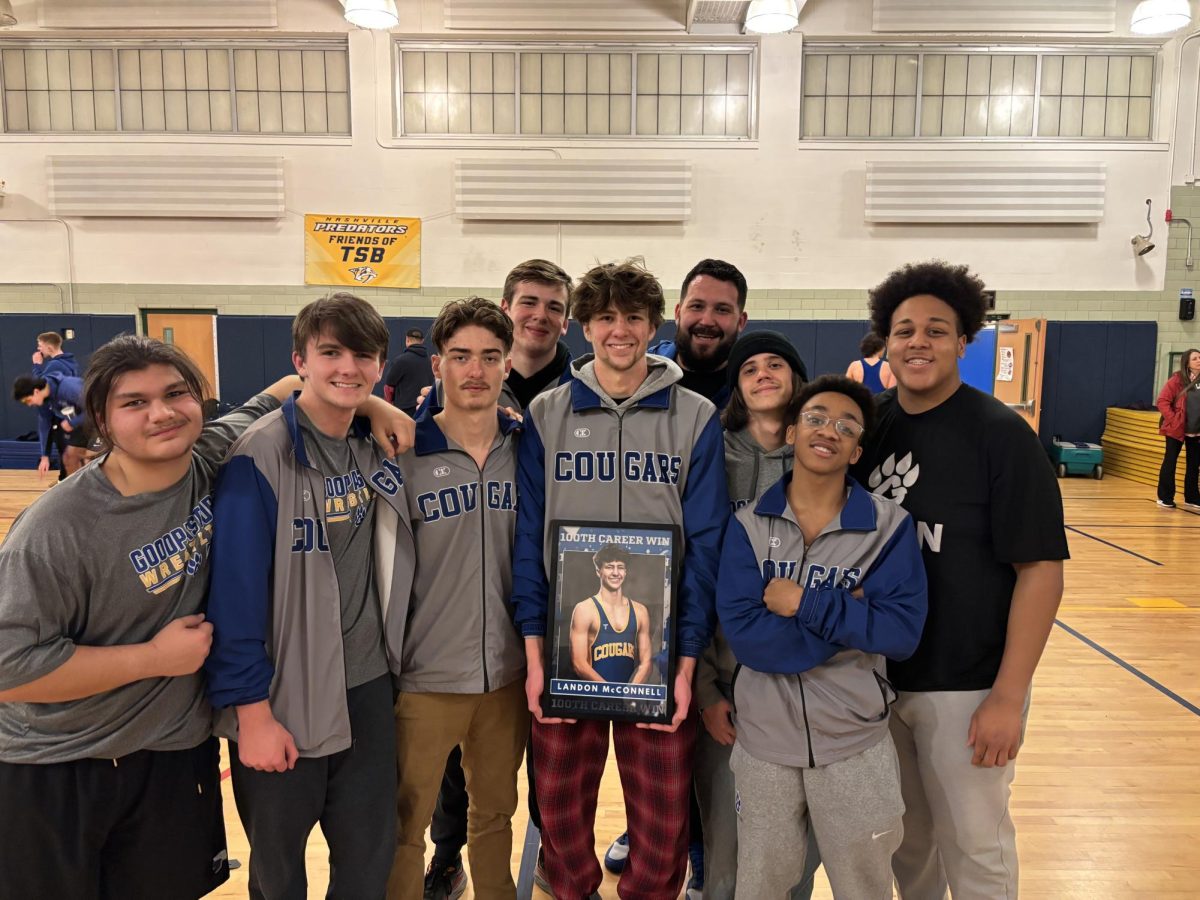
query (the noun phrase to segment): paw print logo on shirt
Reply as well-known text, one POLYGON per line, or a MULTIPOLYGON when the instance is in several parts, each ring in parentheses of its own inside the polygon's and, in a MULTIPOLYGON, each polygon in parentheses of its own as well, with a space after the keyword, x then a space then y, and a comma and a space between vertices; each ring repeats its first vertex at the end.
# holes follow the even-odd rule
POLYGON ((919 464, 913 464, 911 451, 896 462, 895 454, 889 455, 882 464, 871 472, 868 481, 868 486, 872 492, 885 498, 893 500, 898 503, 902 503, 911 487, 919 480, 919 464))

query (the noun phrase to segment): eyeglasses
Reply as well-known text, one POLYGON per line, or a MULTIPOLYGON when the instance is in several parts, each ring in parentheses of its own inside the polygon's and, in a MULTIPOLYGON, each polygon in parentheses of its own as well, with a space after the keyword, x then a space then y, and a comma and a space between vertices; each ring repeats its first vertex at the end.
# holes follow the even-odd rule
POLYGON ((807 426, 814 429, 819 429, 825 427, 832 421, 836 432, 840 435, 853 440, 860 438, 864 430, 862 425, 852 420, 842 419, 833 420, 825 414, 805 411, 800 413, 800 419, 807 426))

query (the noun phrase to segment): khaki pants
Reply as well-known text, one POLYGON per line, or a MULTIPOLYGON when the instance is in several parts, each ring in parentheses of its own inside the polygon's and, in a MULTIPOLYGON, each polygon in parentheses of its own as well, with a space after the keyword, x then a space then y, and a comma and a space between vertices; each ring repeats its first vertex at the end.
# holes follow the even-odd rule
POLYGON ((511 873, 512 832, 511 821, 517 805, 517 772, 525 751, 530 726, 522 678, 510 685, 485 694, 401 693, 395 707, 398 774, 398 840, 388 888, 389 900, 412 900, 423 895, 425 831, 431 822, 449 750, 460 744, 468 794, 468 854, 475 897, 485 900, 513 900, 516 888, 511 873))

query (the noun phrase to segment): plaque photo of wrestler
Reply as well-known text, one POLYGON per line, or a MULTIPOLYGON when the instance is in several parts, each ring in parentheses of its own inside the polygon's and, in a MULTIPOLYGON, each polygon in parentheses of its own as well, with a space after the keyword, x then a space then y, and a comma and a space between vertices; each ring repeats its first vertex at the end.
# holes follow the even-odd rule
POLYGON ((556 570, 552 585, 556 594, 549 606, 547 683, 544 706, 557 716, 669 722, 673 698, 667 686, 673 683, 671 611, 674 600, 674 572, 679 537, 674 526, 556 521, 552 526, 556 570))

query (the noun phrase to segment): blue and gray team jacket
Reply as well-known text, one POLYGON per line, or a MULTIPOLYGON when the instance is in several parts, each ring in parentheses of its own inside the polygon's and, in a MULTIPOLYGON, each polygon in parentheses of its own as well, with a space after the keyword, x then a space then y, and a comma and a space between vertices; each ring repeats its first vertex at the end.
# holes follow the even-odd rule
POLYGON ((718 582, 717 605, 722 629, 738 662, 732 687, 739 741, 752 756, 775 764, 802 767, 826 765, 864 752, 884 737, 894 692, 886 679, 885 658, 905 659, 916 650, 927 612, 926 575, 912 519, 898 504, 872 495, 851 478, 845 508, 808 547, 787 500, 790 472, 765 492, 756 505, 743 507, 730 521, 723 545, 718 582), (763 602, 766 585, 775 577, 793 580, 803 587, 802 603, 794 617, 776 615, 763 602))
POLYGON ((512 553, 517 511, 516 457, 520 425, 498 412, 499 430, 481 471, 472 455, 448 439, 434 419, 436 406, 418 417, 414 447, 397 459, 405 477, 409 516, 416 549, 416 568, 411 600, 406 600, 404 617, 407 621, 398 686, 405 692, 482 693, 497 690, 525 676, 526 649, 512 622, 512 553))
MULTIPOLYGON (((205 665, 210 701, 220 711, 216 730, 219 736, 236 739, 235 707, 269 699, 273 716, 291 733, 302 757, 326 756, 351 747, 339 586, 332 555, 325 539, 326 495, 324 475, 310 463, 297 421, 294 395, 278 410, 255 422, 234 444, 218 478, 214 506, 215 517, 208 616, 214 627, 214 641, 205 665)), ((371 438, 368 420, 354 420, 351 443, 356 465, 374 499, 374 573, 382 610, 384 641, 393 674, 398 673, 405 626, 404 614, 412 584, 414 552, 402 472, 371 438)))
POLYGON ((648 377, 633 395, 618 405, 598 386, 590 354, 573 362, 574 380, 535 398, 527 411, 518 458, 519 507, 514 565, 515 620, 523 636, 545 636, 548 601, 548 582, 552 557, 550 523, 556 519, 640 523, 672 523, 680 526, 685 541, 678 576, 677 648, 681 656, 700 657, 715 629, 714 594, 720 543, 729 510, 725 478, 722 432, 713 404, 676 384, 683 373, 672 361, 650 355, 648 377))

